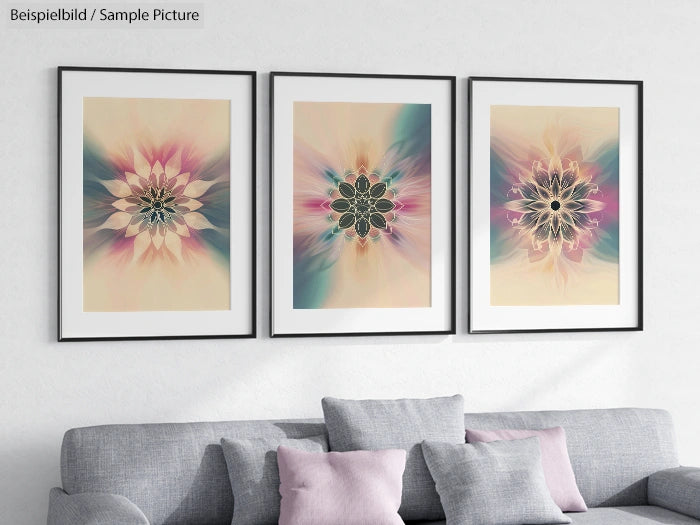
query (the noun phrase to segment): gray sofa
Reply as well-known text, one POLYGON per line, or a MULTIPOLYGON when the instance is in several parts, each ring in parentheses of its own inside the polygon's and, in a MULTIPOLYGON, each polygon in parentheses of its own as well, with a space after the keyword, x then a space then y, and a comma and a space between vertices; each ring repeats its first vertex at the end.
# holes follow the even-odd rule
MULTIPOLYGON (((221 438, 283 437, 302 438, 326 433, 323 420, 252 421, 101 426, 72 429, 65 434, 61 454, 61 472, 63 488, 53 488, 50 495, 48 525, 148 524, 153 525, 197 524, 230 525, 234 502, 225 461, 219 442, 221 438)), ((580 491, 589 508, 587 513, 568 514, 576 525, 700 524, 700 469, 679 467, 672 422, 669 414, 663 410, 625 409, 465 414, 465 428, 484 429, 533 429, 560 426, 565 427, 569 453, 580 491)))

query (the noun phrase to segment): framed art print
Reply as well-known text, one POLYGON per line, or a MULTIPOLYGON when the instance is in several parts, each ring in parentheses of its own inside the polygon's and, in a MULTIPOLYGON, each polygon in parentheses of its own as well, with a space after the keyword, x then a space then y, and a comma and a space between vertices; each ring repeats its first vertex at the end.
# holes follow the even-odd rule
POLYGON ((455 77, 294 73, 272 73, 271 78, 271 299, 271 331, 273 336, 454 333, 454 152, 455 130, 454 111, 455 77))
POLYGON ((470 243, 469 270, 470 292, 469 332, 490 332, 642 330, 642 82, 627 81, 484 78, 469 78, 470 128, 470 243))
POLYGON ((58 69, 59 183, 59 340, 233 337, 255 337, 255 104, 255 72, 90 68, 62 67, 58 69))

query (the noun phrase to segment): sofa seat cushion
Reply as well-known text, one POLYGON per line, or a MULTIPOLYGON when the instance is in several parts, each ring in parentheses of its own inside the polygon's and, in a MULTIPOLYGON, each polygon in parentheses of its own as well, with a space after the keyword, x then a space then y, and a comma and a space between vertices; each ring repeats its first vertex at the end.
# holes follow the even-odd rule
MULTIPOLYGON (((572 520, 572 525, 700 525, 700 520, 655 506, 631 506, 629 507, 611 507, 589 508, 588 512, 578 513, 566 513, 572 520)), ((446 525, 446 521, 422 521, 420 522, 407 522, 407 525, 446 525)))
POLYGON ((667 525, 700 525, 700 521, 688 516, 671 511, 655 506, 631 506, 627 507, 603 507, 590 509, 584 513, 572 513, 566 514, 572 518, 572 525, 656 525, 660 524, 667 525))

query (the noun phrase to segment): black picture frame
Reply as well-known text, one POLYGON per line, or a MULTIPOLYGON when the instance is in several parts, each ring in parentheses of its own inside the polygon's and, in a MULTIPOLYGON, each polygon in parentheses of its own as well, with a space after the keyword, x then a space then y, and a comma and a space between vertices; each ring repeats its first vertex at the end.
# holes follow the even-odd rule
MULTIPOLYGON (((257 75, 256 71, 242 70, 176 69, 109 67, 59 66, 57 70, 57 164, 58 188, 57 233, 58 237, 57 262, 58 269, 57 292, 57 342, 121 341, 154 340, 233 339, 255 338, 257 334, 257 266, 256 237, 257 233, 256 202, 257 103, 257 75), (64 326, 63 300, 65 292, 63 278, 64 267, 63 262, 64 247, 62 240, 64 231, 63 222, 63 201, 65 176, 63 162, 65 155, 63 149, 65 141, 63 126, 65 119, 63 99, 66 89, 65 74, 74 72, 83 73, 179 75, 203 75, 248 77, 250 84, 250 98, 247 102, 250 112, 248 128, 250 143, 249 155, 250 169, 249 181, 250 185, 250 242, 247 247, 250 251, 249 255, 251 292, 248 301, 250 320, 248 329, 238 332, 204 333, 190 334, 176 333, 125 335, 67 335, 64 326)), ((232 303, 236 298, 231 296, 232 303)))
POLYGON ((275 71, 270 73, 269 106, 269 156, 270 174, 269 219, 270 223, 269 258, 270 273, 269 284, 269 314, 270 338, 322 337, 429 335, 448 335, 456 333, 456 199, 456 76, 382 74, 300 72, 275 71), (449 83, 449 128, 450 155, 449 182, 450 191, 449 204, 450 208, 449 217, 449 241, 450 245, 449 254, 449 319, 446 329, 426 330, 381 330, 373 331, 361 330, 344 332, 336 330, 325 332, 306 330, 300 332, 280 331, 275 330, 275 285, 274 281, 275 259, 275 137, 276 100, 275 95, 275 80, 289 77, 314 78, 408 80, 426 80, 445 81, 449 83))
POLYGON ((639 80, 568 79, 556 78, 493 77, 489 76, 469 76, 468 81, 468 91, 467 100, 469 111, 467 134, 469 221, 468 233, 467 280, 469 291, 467 325, 469 334, 504 334, 565 332, 563 333, 590 332, 643 331, 643 81, 639 80), (474 169, 474 87, 477 82, 518 83, 542 83, 547 86, 555 83, 568 84, 589 84, 595 86, 605 85, 618 86, 629 86, 635 88, 636 101, 633 105, 636 111, 635 143, 637 147, 634 156, 636 163, 636 199, 632 199, 636 207, 636 233, 633 237, 636 243, 635 255, 636 259, 636 300, 631 302, 628 309, 635 312, 636 321, 625 325, 615 326, 562 327, 550 328, 509 328, 497 329, 476 327, 473 317, 474 311, 473 290, 474 278, 473 274, 475 250, 473 245, 474 209, 473 203, 474 169))

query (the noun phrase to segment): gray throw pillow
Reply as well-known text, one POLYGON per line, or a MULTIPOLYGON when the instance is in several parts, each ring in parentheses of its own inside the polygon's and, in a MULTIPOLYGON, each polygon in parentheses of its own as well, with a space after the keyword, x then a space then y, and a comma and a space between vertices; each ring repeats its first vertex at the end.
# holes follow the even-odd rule
POLYGON ((232 525, 270 525, 278 523, 281 497, 279 491, 280 481, 277 460, 277 446, 282 445, 310 452, 328 452, 328 444, 325 436, 321 435, 302 439, 273 439, 267 438, 235 439, 221 438, 221 444, 226 462, 234 498, 234 509, 232 525))
POLYGON ((423 399, 376 400, 345 400, 327 397, 322 400, 325 421, 329 435, 330 450, 335 451, 402 449, 407 451, 406 466, 403 477, 402 498, 399 514, 405 521, 416 520, 441 520, 445 516, 432 478, 424 460, 421 444, 424 440, 441 441, 458 445, 465 442, 464 418, 464 402, 461 394, 450 397, 423 399))
POLYGON ((429 441, 425 441, 422 446, 426 461, 434 480, 444 508, 448 525, 505 525, 571 523, 571 519, 563 514, 551 496, 545 481, 538 436, 527 439, 456 445, 429 441))

